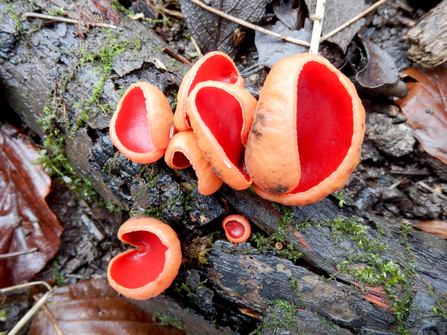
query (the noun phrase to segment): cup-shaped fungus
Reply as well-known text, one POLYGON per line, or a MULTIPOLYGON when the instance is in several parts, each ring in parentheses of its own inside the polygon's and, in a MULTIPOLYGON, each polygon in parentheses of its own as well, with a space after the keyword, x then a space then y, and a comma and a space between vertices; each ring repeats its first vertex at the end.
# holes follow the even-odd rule
POLYGON ((247 241, 251 234, 251 227, 247 219, 240 215, 229 215, 224 219, 222 224, 226 235, 227 239, 233 243, 239 244, 247 241))
POLYGON ((244 81, 232 59, 224 53, 219 51, 214 51, 205 55, 194 64, 184 77, 180 86, 177 98, 177 106, 174 117, 174 124, 177 131, 181 131, 190 130, 191 128, 188 117, 185 110, 186 102, 188 96, 198 83, 211 80, 236 85, 244 88, 244 81))
POLYGON ((203 156, 202 152, 198 146, 197 140, 192 131, 184 131, 175 134, 171 140, 166 150, 165 156, 165 160, 168 166, 174 169, 183 169, 192 165, 196 173, 198 181, 197 185, 199 193, 203 195, 209 195, 217 191, 221 186, 223 182, 212 170, 211 166, 207 160, 203 156))
POLYGON ((199 146, 206 160, 209 161, 214 172, 233 189, 240 190, 248 188, 251 184, 251 178, 242 170, 243 152, 253 118, 253 112, 256 105, 256 99, 244 89, 238 86, 219 82, 208 81, 198 84, 187 99, 186 111, 199 146))
POLYGON ((169 287, 177 275, 182 259, 181 247, 180 242, 174 230, 169 226, 159 220, 143 215, 132 217, 119 228, 118 237, 121 241, 136 247, 114 257, 109 263, 107 274, 110 285, 117 291, 125 296, 133 299, 142 300, 148 299, 156 296, 169 287))
POLYGON ((323 57, 311 54, 299 54, 282 59, 273 66, 264 83, 254 115, 253 123, 245 151, 245 162, 247 170, 253 182, 254 189, 261 197, 288 205, 303 205, 321 200, 327 195, 343 187, 359 162, 362 142, 365 128, 365 112, 354 86, 347 78, 323 57))
POLYGON ((169 134, 173 119, 173 115, 168 100, 161 91, 155 86, 145 82, 140 82, 131 85, 126 91, 118 104, 110 124, 110 136, 113 143, 118 150, 126 157, 135 162, 145 164, 154 162, 162 157, 169 142, 169 134))

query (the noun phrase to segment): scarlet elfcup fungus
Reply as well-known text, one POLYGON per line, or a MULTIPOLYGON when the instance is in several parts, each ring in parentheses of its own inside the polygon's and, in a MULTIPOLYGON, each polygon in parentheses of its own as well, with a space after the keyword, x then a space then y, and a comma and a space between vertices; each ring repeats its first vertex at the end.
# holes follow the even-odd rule
POLYGON ((174 117, 174 126, 177 131, 185 131, 191 129, 185 108, 187 98, 198 83, 211 80, 229 84, 233 84, 237 86, 244 87, 244 81, 232 59, 224 53, 219 51, 214 51, 205 55, 194 64, 184 77, 180 86, 177 98, 177 106, 174 117))
POLYGON ((246 218, 240 215, 234 214, 236 215, 230 215, 225 218, 222 223, 227 239, 233 243, 239 244, 247 241, 251 234, 251 228, 250 224, 246 218))
POLYGON ((171 227, 157 219, 143 215, 132 217, 119 228, 118 236, 121 241, 136 247, 114 257, 109 263, 107 274, 110 285, 117 291, 125 296, 133 299, 142 300, 148 299, 156 296, 169 287, 177 275, 182 259, 181 247, 180 242, 175 232, 171 227))
POLYGON ((145 164, 154 162, 162 157, 169 142, 169 134, 173 119, 173 115, 168 100, 161 91, 155 86, 145 82, 140 82, 132 85, 128 88, 120 100, 110 123, 110 136, 113 143, 118 150, 126 157, 135 162, 145 164))
POLYGON ((203 156, 202 152, 198 146, 197 140, 192 131, 184 131, 175 134, 171 140, 166 150, 165 156, 165 160, 168 166, 174 169, 183 169, 192 165, 196 173, 198 181, 197 186, 199 193, 203 195, 209 195, 217 191, 222 186, 223 182, 212 170, 211 166, 207 160, 203 156))
POLYGON ((246 146, 245 157, 246 168, 253 182, 253 188, 263 198, 288 205, 296 205, 300 206, 322 200, 327 195, 339 189, 344 185, 359 162, 365 127, 365 112, 354 86, 348 78, 321 56, 310 54, 299 54, 282 59, 273 66, 264 83, 254 115, 253 123, 246 146))
POLYGON ((187 99, 186 111, 199 146, 206 160, 209 161, 214 172, 233 189, 240 190, 248 188, 251 184, 251 179, 242 169, 243 152, 253 118, 253 112, 256 105, 256 99, 248 92, 239 86, 211 81, 198 83, 187 99))

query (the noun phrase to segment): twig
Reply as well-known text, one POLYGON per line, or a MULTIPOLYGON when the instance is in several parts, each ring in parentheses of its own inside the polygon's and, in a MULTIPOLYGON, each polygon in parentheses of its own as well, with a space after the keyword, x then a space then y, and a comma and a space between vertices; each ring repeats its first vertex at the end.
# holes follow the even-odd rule
POLYGON ((321 37, 320 39, 320 43, 331 37, 340 31, 344 29, 358 20, 376 8, 388 0, 381 0, 376 3, 361 13, 356 16, 337 28, 321 37))
POLYGON ((188 60, 182 56, 175 53, 173 51, 166 47, 163 47, 162 50, 164 52, 170 56, 181 62, 190 66, 192 66, 192 63, 188 60))
POLYGON ((199 58, 201 58, 203 55, 201 51, 200 47, 192 36, 190 36, 190 39, 193 44, 195 48, 199 58))
POLYGON ((428 185, 421 181, 420 181, 415 184, 419 185, 424 188, 430 191, 440 198, 444 200, 447 200, 447 196, 441 194, 434 189, 428 185))
POLYGON ((0 292, 6 292, 15 290, 27 287, 38 285, 43 285, 47 287, 48 291, 42 297, 20 320, 10 331, 7 335, 16 335, 20 330, 38 310, 51 296, 54 292, 55 288, 52 287, 47 283, 43 281, 38 281, 36 282, 27 283, 5 288, 1 289, 0 288, 0 292))
MULTIPOLYGON (((29 13, 24 13, 22 16, 26 18, 30 17, 56 21, 75 24, 78 24, 79 21, 74 19, 70 19, 61 17, 46 15, 41 14, 37 13, 31 13, 27 12, 29 13)), ((113 25, 102 23, 88 23, 92 26, 100 27, 105 28, 117 29, 119 28, 113 25)))
POLYGON ((227 14, 221 11, 217 10, 212 7, 206 5, 199 0, 188 0, 191 2, 209 11, 226 19, 239 24, 240 25, 259 32, 276 37, 288 42, 309 47, 311 45, 307 42, 297 39, 281 34, 279 34, 261 27, 250 23, 227 14))
MULTIPOLYGON (((57 321, 49 309, 46 305, 43 305, 42 308, 47 316, 50 320, 52 324, 57 335, 64 335, 61 330, 58 324, 57 325, 57 321)), ((41 298, 36 295, 33 296, 33 297, 37 303, 41 298)))
POLYGON ((314 22, 312 33, 310 48, 310 53, 314 54, 318 54, 318 52, 322 27, 324 15, 326 0, 317 0, 316 10, 315 14, 310 16, 310 18, 315 21, 314 22))
POLYGON ((178 19, 183 20, 184 18, 183 14, 179 11, 175 10, 171 10, 163 7, 157 7, 155 8, 162 12, 163 12, 168 15, 178 19))
POLYGON ((10 253, 6 254, 0 254, 0 259, 5 259, 7 258, 19 256, 31 253, 37 252, 38 250, 38 248, 36 247, 28 249, 27 249, 20 251, 10 253))

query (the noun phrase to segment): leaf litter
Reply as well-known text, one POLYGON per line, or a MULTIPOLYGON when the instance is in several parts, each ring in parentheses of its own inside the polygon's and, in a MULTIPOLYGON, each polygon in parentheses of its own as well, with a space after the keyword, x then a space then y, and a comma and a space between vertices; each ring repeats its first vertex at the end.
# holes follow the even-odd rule
POLYGON ((54 257, 61 244, 60 236, 63 230, 56 217, 51 211, 45 201, 51 186, 51 180, 41 166, 33 165, 33 161, 39 157, 37 148, 29 143, 19 134, 17 129, 9 125, 2 125, 0 129, 0 253, 5 254, 26 251, 33 248, 37 248, 36 252, 0 259, 0 287, 11 286, 30 278, 43 269, 47 262, 54 257))

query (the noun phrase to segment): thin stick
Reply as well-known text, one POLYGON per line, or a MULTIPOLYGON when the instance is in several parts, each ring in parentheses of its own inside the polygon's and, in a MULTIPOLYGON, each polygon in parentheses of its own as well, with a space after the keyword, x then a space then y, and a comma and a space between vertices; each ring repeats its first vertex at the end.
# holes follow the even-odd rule
POLYGON ((309 52, 313 54, 318 54, 320 40, 323 22, 325 7, 326 0, 317 0, 316 10, 315 15, 311 15, 310 18, 314 20, 314 24, 313 27, 311 41, 310 50, 309 52))
POLYGON ((39 248, 36 247, 32 248, 20 251, 10 253, 6 254, 0 254, 0 259, 5 259, 7 258, 19 256, 31 253, 38 251, 38 249, 39 248))
POLYGON ((366 10, 356 16, 337 28, 321 37, 320 39, 320 43, 331 37, 340 31, 344 29, 364 16, 382 4, 388 0, 380 0, 366 10))
MULTIPOLYGON (((52 324, 57 335, 64 335, 61 330, 57 323, 57 321, 52 313, 49 308, 45 305, 43 305, 42 308, 47 316, 50 320, 52 324)), ((41 298, 36 295, 33 296, 33 297, 37 303, 41 298)))
POLYGON ((447 200, 447 196, 444 195, 438 192, 434 189, 432 188, 428 185, 421 181, 416 183, 417 184, 426 189, 430 191, 440 198, 444 200, 447 200))
POLYGON ((173 51, 166 47, 163 47, 162 50, 164 52, 170 56, 181 62, 190 66, 192 66, 192 63, 188 60, 182 56, 175 53, 173 51))
MULTIPOLYGON (((26 18, 30 17, 56 21, 75 24, 78 24, 79 20, 71 19, 60 17, 45 15, 37 13, 24 13, 22 16, 26 18)), ((105 28, 117 29, 119 28, 113 25, 101 23, 88 23, 93 26, 105 28)))
POLYGON ((190 36, 190 39, 193 44, 195 48, 199 58, 201 58, 203 55, 201 51, 200 47, 192 36, 190 36))
POLYGON ((265 34, 276 37, 288 42, 309 47, 311 45, 307 42, 297 39, 281 34, 279 34, 261 27, 255 25, 227 14, 223 12, 206 5, 199 0, 188 0, 191 2, 209 11, 226 19, 253 30, 258 31, 265 34))

